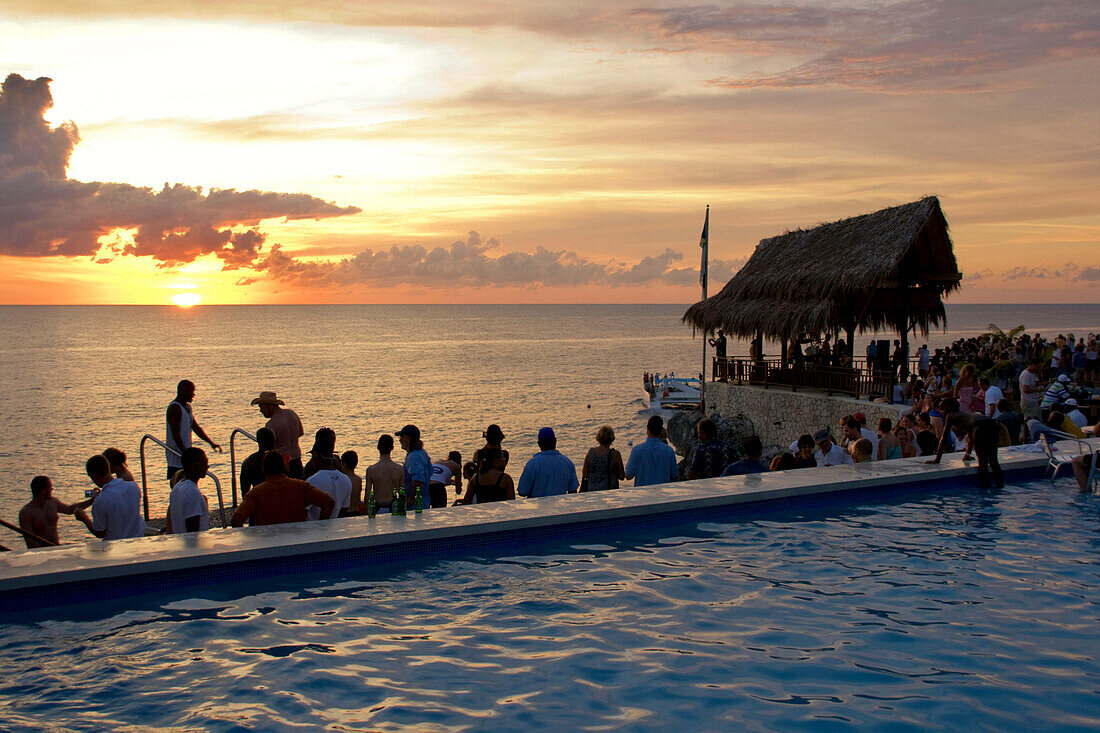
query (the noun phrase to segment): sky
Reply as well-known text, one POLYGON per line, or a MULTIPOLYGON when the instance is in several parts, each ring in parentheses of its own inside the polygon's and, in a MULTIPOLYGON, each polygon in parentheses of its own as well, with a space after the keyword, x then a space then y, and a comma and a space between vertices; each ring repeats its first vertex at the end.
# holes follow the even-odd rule
POLYGON ((4 0, 0 22, 0 303, 688 303, 698 300, 699 236, 709 204, 711 294, 742 265, 762 238, 934 195, 940 196, 964 280, 949 302, 1097 302, 1100 262, 1100 4, 1094 0, 902 0, 898 2, 691 2, 466 0, 460 4, 411 0, 230 3, 207 0, 4 0))

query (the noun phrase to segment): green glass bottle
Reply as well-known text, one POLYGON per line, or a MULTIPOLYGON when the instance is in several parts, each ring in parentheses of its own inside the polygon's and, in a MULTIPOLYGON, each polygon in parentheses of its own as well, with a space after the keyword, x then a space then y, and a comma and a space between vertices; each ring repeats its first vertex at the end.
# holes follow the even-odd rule
POLYGON ((367 514, 368 518, 374 518, 377 513, 377 504, 374 490, 372 488, 370 492, 367 507, 367 514))
POLYGON ((420 484, 418 482, 415 487, 414 504, 414 513, 418 514, 422 513, 423 507, 423 498, 420 484))
POLYGON ((404 516, 406 513, 406 499, 404 489, 400 487, 394 493, 393 501, 391 507, 391 513, 398 516, 404 516))

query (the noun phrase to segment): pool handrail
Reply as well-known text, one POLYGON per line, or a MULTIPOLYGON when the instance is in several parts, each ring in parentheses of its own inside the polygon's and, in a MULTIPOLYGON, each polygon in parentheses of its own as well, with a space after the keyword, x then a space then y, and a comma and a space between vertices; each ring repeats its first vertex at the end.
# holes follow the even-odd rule
POLYGON ((255 436, 244 429, 237 427, 231 432, 229 440, 230 450, 231 470, 232 506, 235 510, 238 505, 238 482, 235 455, 235 445, 234 441, 237 434, 241 434, 245 436, 258 444, 258 440, 255 436))
MULTIPOLYGON (((151 434, 145 434, 142 438, 139 445, 139 451, 142 482, 142 492, 145 521, 150 521, 149 509, 147 475, 145 455, 145 444, 149 439, 156 443, 175 456, 180 457, 180 453, 173 449, 151 434)), ((218 477, 208 470, 206 474, 214 481, 218 498, 219 510, 223 527, 229 526, 226 516, 221 485, 218 477)))

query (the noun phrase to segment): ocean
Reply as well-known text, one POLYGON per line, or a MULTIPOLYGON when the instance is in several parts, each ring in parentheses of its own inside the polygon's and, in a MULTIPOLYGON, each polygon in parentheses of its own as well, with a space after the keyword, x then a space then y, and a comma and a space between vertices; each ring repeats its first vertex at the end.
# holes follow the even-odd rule
MULTIPOLYGON (((535 435, 544 424, 556 429, 560 449, 580 465, 599 425, 612 425, 623 453, 643 437, 648 412, 642 398, 642 372, 699 373, 702 343, 680 319, 687 305, 368 305, 344 306, 0 306, 0 466, 0 518, 15 522, 35 474, 49 474, 62 501, 79 501, 91 485, 82 468, 87 457, 113 445, 129 454, 131 468, 140 481, 138 447, 144 433, 164 440, 164 414, 182 377, 196 382, 195 415, 201 426, 226 449, 223 455, 211 454, 211 469, 222 482, 228 505, 230 484, 228 438, 235 426, 253 432, 265 422, 250 401, 263 390, 272 390, 300 415, 305 427, 304 451, 319 426, 336 430, 338 451, 357 450, 361 469, 376 460, 376 438, 412 422, 422 429, 426 450, 436 459, 455 449, 466 458, 482 444, 482 431, 490 422, 501 425, 517 477, 525 458, 537 451, 535 435)), ((948 305, 948 330, 928 334, 930 348, 983 332, 991 322, 1006 330, 1023 323, 1029 332, 1086 334, 1100 330, 1100 304, 1073 305, 948 305)), ((163 516, 168 494, 163 450, 149 443, 150 509, 163 516)), ((90 537, 82 525, 64 516, 59 531, 64 542, 90 537)), ((16 534, 2 530, 0 545, 21 547, 16 534)), ((748 343, 730 342, 730 355, 747 354, 748 343)), ((238 457, 252 451, 248 440, 238 440, 238 457)), ((213 509, 216 503, 212 484, 204 484, 213 509)), ((856 337, 859 354, 870 335, 856 337)))

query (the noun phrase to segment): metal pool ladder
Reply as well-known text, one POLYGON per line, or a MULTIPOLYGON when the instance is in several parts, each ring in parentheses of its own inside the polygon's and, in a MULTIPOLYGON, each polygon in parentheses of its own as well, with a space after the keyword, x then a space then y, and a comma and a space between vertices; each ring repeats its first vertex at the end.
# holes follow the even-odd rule
POLYGON ((239 434, 243 435, 258 444, 258 440, 255 436, 244 429, 239 427, 233 429, 230 435, 229 443, 230 447, 231 475, 232 501, 232 505, 235 510, 238 505, 238 484, 235 454, 235 437, 239 434))
MULTIPOLYGON (((179 458, 181 454, 151 434, 145 434, 140 441, 139 447, 144 515, 146 521, 150 520, 145 447, 147 441, 152 441, 179 458)), ((216 489, 221 519, 223 528, 229 526, 226 515, 221 485, 219 479, 209 470, 206 475, 213 479, 216 489)))

